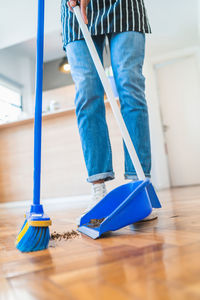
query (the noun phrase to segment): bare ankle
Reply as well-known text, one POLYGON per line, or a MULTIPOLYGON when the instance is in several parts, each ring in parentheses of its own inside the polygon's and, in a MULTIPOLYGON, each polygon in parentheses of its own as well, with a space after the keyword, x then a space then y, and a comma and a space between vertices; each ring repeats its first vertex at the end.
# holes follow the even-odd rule
POLYGON ((92 182, 92 184, 100 184, 106 182, 104 181, 106 180, 103 179, 99 180, 92 182))

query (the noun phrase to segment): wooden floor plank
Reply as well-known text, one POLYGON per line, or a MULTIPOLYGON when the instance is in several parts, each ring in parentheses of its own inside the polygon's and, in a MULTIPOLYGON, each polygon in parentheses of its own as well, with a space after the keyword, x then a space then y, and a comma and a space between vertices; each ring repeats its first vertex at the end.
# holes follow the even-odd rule
MULTIPOLYGON (((104 238, 95 241, 83 235, 67 241, 51 242, 48 250, 25 254, 21 253, 16 249, 14 244, 16 236, 23 222, 23 215, 26 209, 20 206, 16 207, 11 206, 0 208, 0 300, 24 299, 29 300, 42 299, 97 300, 108 300, 112 299, 127 300, 173 300, 200 299, 200 262, 199 258, 200 246, 200 187, 190 187, 162 191, 158 194, 164 206, 159 213, 159 219, 150 222, 135 224, 108 235, 104 238)), ((53 221, 52 231, 62 232, 76 228, 75 220, 85 205, 70 204, 66 203, 58 204, 51 202, 46 208, 53 221)))
POLYGON ((57 286, 52 282, 43 276, 42 276, 38 278, 35 274, 31 274, 31 275, 22 276, 15 278, 13 278, 9 280, 17 297, 20 299, 35 299, 49 300, 60 299, 66 299, 71 300, 75 299, 72 296, 59 286, 57 286), (26 292, 26 294, 23 293, 26 292))
POLYGON ((3 300, 12 300, 16 299, 16 295, 8 280, 1 275, 0 276, 0 299, 3 300))

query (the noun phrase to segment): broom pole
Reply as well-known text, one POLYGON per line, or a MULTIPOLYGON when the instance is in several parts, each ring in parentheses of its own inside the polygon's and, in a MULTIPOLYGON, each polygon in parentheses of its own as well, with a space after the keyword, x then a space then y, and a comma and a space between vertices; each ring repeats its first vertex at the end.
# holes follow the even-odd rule
POLYGON ((38 14, 37 37, 37 42, 36 73, 36 77, 35 100, 35 110, 34 133, 34 176, 33 189, 33 205, 40 205, 40 195, 41 173, 41 148, 42 126, 42 100, 43 78, 43 58, 44 36, 44 0, 38 0, 38 14))
POLYGON ((95 47, 88 29, 82 18, 79 6, 77 6, 73 8, 73 9, 84 37, 92 58, 103 86, 110 104, 117 122, 122 136, 134 166, 139 180, 145 180, 145 175, 143 171, 142 167, 135 149, 124 121, 119 108, 115 99, 114 94, 111 87, 108 79, 106 75, 103 67, 95 47))

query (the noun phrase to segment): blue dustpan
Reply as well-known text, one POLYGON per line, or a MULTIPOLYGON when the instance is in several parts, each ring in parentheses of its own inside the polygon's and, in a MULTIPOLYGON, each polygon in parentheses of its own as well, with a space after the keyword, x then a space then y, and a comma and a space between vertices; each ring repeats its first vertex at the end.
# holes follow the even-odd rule
POLYGON ((88 29, 82 18, 79 6, 75 6, 74 11, 89 50, 95 66, 105 91, 120 130, 124 141, 137 174, 139 181, 126 184, 119 187, 113 190, 85 215, 81 218, 80 223, 79 231, 95 239, 99 237, 104 233, 108 231, 113 231, 138 221, 148 216, 151 212, 153 208, 160 208, 161 206, 157 196, 153 187, 149 180, 146 180, 143 170, 133 144, 117 103, 111 86, 105 72, 95 47, 88 29), (100 226, 95 228, 90 226, 92 225, 90 221, 94 219, 104 219, 100 226))
POLYGON ((131 224, 136 222, 148 216, 152 212, 152 208, 160 208, 161 206, 157 196, 152 185, 148 179, 144 181, 133 182, 120 186, 113 190, 109 193, 94 207, 86 214, 81 218, 80 222, 80 226, 78 229, 78 231, 87 235, 94 239, 98 238, 104 233, 110 231, 114 231, 131 224), (90 221, 94 219, 104 219, 104 220, 99 227, 91 228, 90 221))

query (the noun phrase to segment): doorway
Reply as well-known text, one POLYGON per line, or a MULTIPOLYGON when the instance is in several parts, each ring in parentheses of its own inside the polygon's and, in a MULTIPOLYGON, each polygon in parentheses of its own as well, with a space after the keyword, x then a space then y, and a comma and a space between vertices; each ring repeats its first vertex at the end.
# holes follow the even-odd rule
POLYGON ((183 186, 200 184, 200 79, 198 58, 195 54, 190 56, 175 59, 158 65, 156 65, 156 73, 160 103, 160 107, 163 125, 169 169, 171 184, 171 186, 183 186))

